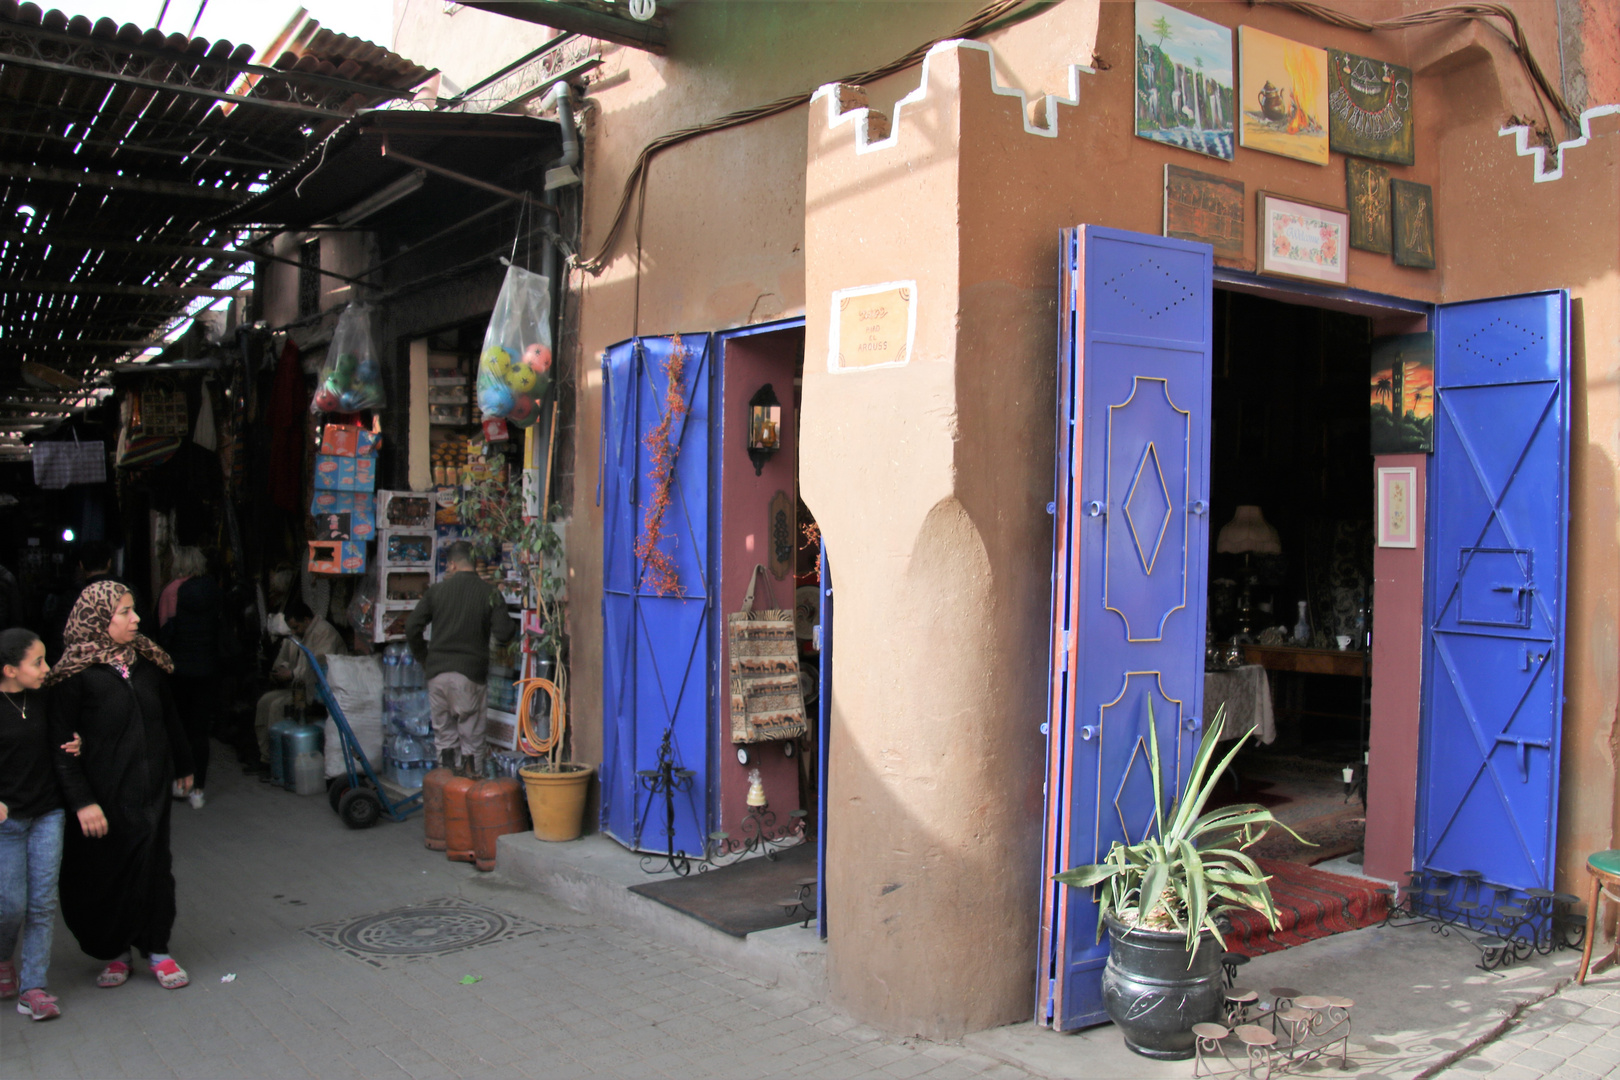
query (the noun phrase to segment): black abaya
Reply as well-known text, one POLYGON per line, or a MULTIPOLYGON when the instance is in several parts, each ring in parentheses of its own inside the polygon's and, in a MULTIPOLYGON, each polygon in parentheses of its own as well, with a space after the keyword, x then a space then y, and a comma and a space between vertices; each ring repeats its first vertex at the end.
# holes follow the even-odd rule
POLYGON ((114 668, 100 663, 69 678, 52 689, 51 716, 58 743, 78 732, 82 738, 82 754, 62 764, 62 786, 71 812, 99 803, 108 821, 108 833, 100 838, 85 837, 70 812, 60 878, 61 912, 84 952, 102 961, 120 958, 133 946, 146 953, 166 953, 175 916, 175 890, 169 842, 171 786, 175 777, 192 774, 192 756, 164 672, 143 658, 134 665, 127 681, 114 668))

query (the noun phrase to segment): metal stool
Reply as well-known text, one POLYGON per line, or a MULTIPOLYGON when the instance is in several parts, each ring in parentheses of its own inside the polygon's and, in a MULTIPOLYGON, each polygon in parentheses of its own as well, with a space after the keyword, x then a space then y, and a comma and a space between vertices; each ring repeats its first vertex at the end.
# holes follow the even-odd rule
POLYGON ((1588 857, 1586 868, 1590 878, 1587 901, 1587 923, 1581 963, 1577 975, 1577 984, 1583 985, 1589 970, 1601 970, 1616 960, 1620 950, 1620 936, 1617 936, 1616 947, 1592 969, 1591 960, 1593 941, 1599 928, 1598 909, 1600 895, 1620 904, 1620 894, 1610 890, 1620 886, 1620 851, 1612 849, 1592 854, 1588 857))

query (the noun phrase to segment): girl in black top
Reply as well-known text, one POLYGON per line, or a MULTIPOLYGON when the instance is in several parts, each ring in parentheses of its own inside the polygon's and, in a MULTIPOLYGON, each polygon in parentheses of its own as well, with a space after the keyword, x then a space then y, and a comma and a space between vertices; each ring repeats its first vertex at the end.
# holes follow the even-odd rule
MULTIPOLYGON (((39 1021, 60 1015, 58 1000, 45 989, 57 904, 57 883, 63 843, 64 810, 50 738, 45 695, 39 690, 49 670, 42 641, 31 631, 17 627, 0 633, 0 783, 0 959, 0 1000, 20 996, 17 1011, 39 1021), (11 960, 21 938, 21 971, 11 960)), ((77 737, 61 749, 77 754, 77 737)))

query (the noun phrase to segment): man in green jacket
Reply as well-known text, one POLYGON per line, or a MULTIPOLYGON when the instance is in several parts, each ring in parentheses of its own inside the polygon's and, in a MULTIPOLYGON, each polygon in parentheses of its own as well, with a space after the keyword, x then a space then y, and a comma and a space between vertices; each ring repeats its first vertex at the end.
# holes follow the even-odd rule
POLYGON ((449 546, 445 576, 429 588, 407 619, 406 633, 411 650, 426 672, 429 702, 440 764, 466 777, 481 773, 485 754, 486 704, 490 638, 504 644, 511 640, 518 628, 498 591, 476 574, 471 543, 458 541, 449 546), (423 633, 431 623, 433 629, 430 643, 423 633))

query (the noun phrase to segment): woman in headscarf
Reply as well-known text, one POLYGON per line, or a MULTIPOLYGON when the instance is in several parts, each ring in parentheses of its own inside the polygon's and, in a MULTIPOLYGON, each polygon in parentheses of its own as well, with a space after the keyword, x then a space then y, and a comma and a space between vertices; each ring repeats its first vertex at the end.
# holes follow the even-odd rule
POLYGON ((188 976, 167 952, 176 910, 170 848, 170 788, 178 774, 180 790, 189 791, 192 780, 192 755, 167 681, 174 664, 163 650, 139 632, 132 594, 118 581, 99 581, 85 588, 72 610, 64 636, 66 651, 47 679, 53 731, 81 734, 83 752, 60 773, 65 799, 78 824, 67 829, 60 883, 61 912, 84 952, 107 963, 96 981, 99 987, 117 987, 128 979, 134 948, 143 952, 162 987, 173 989, 186 985, 188 976))

